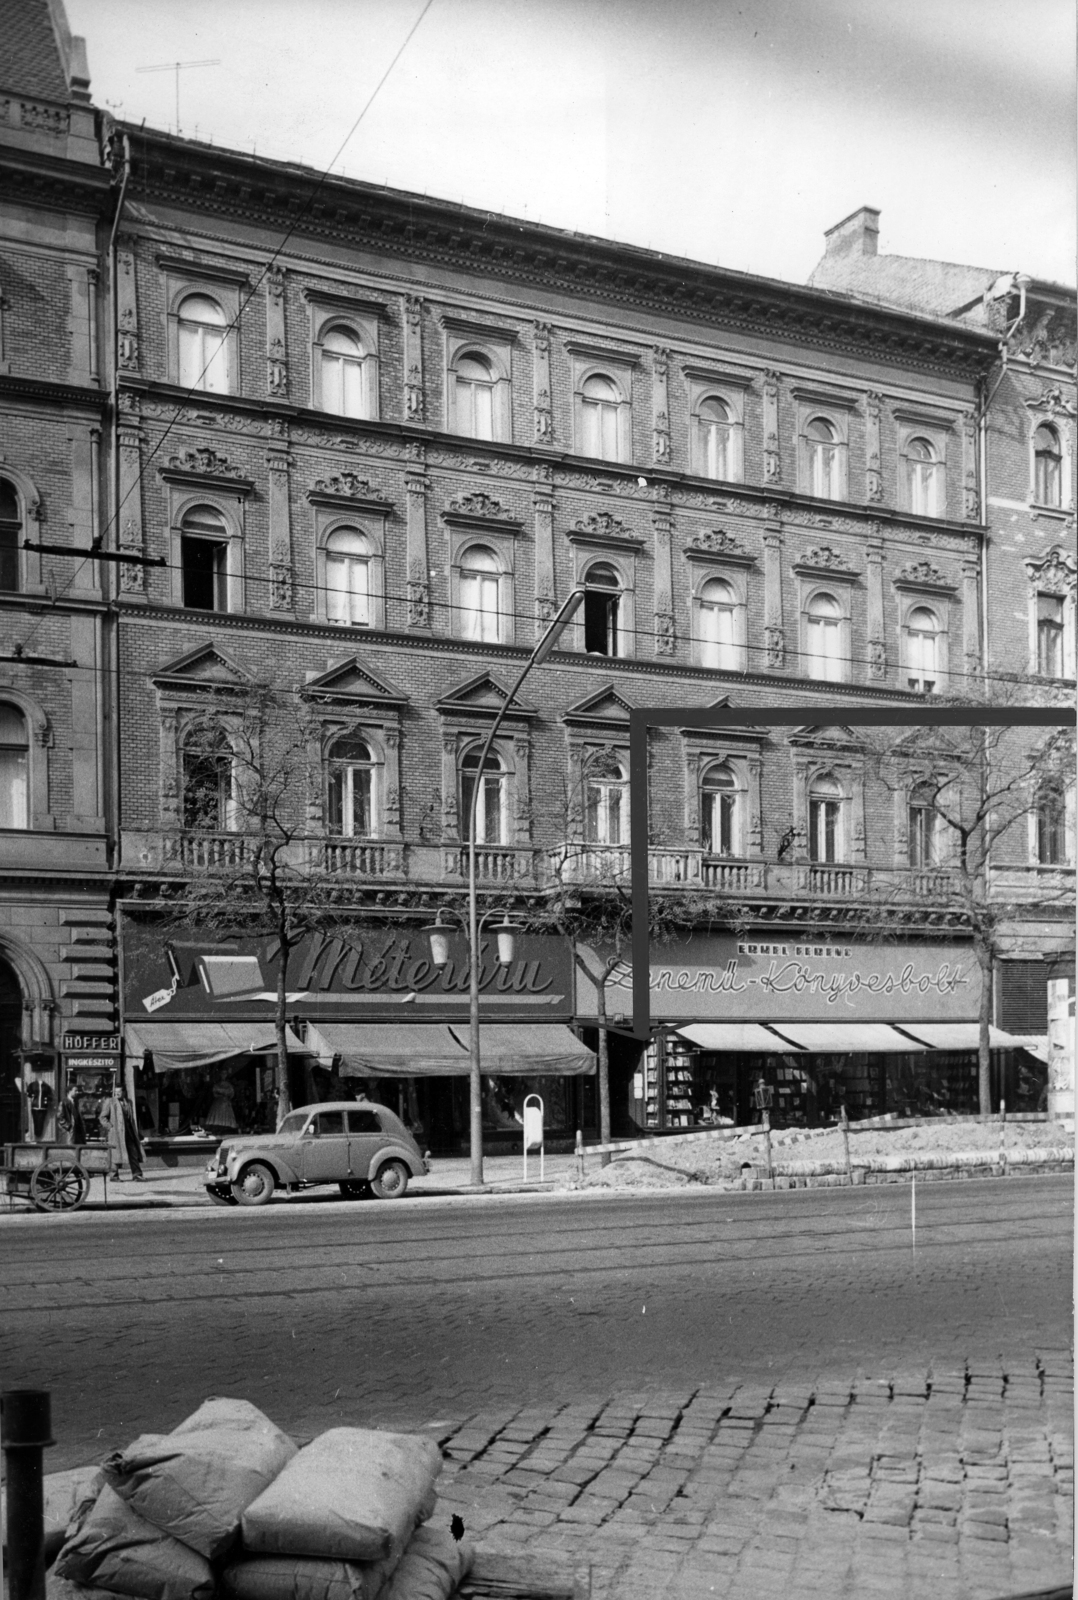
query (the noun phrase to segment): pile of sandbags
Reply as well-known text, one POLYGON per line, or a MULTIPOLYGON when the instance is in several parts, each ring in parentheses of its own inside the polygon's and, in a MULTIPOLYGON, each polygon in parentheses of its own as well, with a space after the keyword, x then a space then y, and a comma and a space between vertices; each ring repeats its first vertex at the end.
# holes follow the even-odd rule
POLYGON ((434 1508, 441 1453, 429 1438, 342 1427, 321 1435, 302 1450, 246 1401, 213 1399, 167 1435, 144 1435, 88 1473, 54 1475, 69 1482, 52 1494, 54 1523, 66 1515, 66 1534, 49 1577, 49 1600, 331 1600, 448 1600, 470 1568, 472 1553, 468 1543, 424 1526, 434 1508))

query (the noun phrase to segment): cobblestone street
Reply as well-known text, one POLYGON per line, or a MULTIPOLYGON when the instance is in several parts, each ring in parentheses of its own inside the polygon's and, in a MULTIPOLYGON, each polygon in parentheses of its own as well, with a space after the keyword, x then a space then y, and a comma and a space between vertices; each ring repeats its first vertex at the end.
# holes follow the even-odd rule
POLYGON ((428 1429, 447 1453, 437 1520, 458 1512, 484 1549, 556 1551, 591 1564, 594 1595, 618 1600, 893 1596, 927 1600, 995 1600, 1069 1578, 1073 1479, 1069 1288, 1072 1185, 1050 1177, 932 1186, 918 1197, 917 1254, 911 1249, 908 1190, 729 1196, 709 1194, 432 1199, 355 1206, 315 1199, 252 1213, 205 1211, 5 1218, 0 1224, 6 1381, 51 1386, 58 1442, 49 1467, 90 1460, 142 1430, 169 1428, 211 1392, 245 1395, 301 1438, 341 1421, 428 1429))

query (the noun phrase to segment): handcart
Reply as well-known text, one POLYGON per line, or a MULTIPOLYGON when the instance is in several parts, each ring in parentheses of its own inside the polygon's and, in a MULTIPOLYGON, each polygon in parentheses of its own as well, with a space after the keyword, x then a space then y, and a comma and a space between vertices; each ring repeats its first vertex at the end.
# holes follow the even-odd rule
POLYGON ((0 1148, 0 1174, 5 1180, 5 1191, 8 1195, 28 1198, 35 1209, 42 1212, 67 1211, 77 1209, 88 1197, 92 1172, 108 1174, 110 1167, 110 1155, 107 1145, 65 1145, 53 1143, 6 1144, 0 1148))

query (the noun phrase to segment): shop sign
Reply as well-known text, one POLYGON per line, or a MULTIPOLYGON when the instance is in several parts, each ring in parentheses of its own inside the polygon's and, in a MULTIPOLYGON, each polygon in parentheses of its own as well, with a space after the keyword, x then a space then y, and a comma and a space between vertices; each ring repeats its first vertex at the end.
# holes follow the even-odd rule
MULTIPOLYGON (((978 1020, 981 989, 981 969, 969 944, 870 944, 844 942, 706 936, 652 947, 650 971, 650 1009, 654 1021, 808 1022, 813 1021, 913 1022, 978 1020)), ((611 1020, 632 1015, 632 966, 629 961, 619 962, 606 982, 606 1009, 611 1020)), ((596 1015, 596 983, 578 973, 578 1015, 596 1015)), ((586 952, 591 970, 601 971, 600 955, 586 952)))
MULTIPOLYGON (((469 968, 465 935, 457 935, 446 968, 434 967, 428 937, 420 928, 360 927, 338 933, 311 933, 291 952, 286 973, 286 1003, 290 1012, 311 1020, 431 1021, 465 1019, 468 1013, 469 968)), ((279 970, 279 946, 273 938, 200 939, 125 917, 122 924, 124 1012, 128 1019, 266 1021, 274 1018, 279 970)), ((514 961, 505 969, 498 963, 496 939, 492 933, 481 940, 480 990, 482 1014, 487 1021, 568 1020, 573 1014, 572 956, 567 939, 556 936, 517 934, 514 961)))
POLYGON ((68 1072, 101 1072, 115 1070, 119 1067, 120 1053, 120 1035, 108 1032, 64 1032, 61 1049, 68 1072))

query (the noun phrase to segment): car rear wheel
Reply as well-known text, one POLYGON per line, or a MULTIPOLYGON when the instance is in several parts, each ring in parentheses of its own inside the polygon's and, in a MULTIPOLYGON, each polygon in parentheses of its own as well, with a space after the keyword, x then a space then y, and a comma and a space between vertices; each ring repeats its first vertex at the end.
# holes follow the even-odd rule
POLYGON ((338 1185, 341 1195, 347 1199, 361 1199, 370 1194, 370 1185, 366 1181, 358 1180, 341 1180, 338 1185))
POLYGON ((267 1204, 273 1195, 275 1184, 274 1174, 267 1165, 255 1161, 245 1168, 231 1186, 231 1195, 238 1204, 246 1206, 258 1206, 267 1204))
POLYGON ((224 1206, 231 1206, 237 1203, 231 1191, 229 1184, 221 1184, 206 1185, 206 1193, 212 1203, 224 1206))
POLYGON ((394 1199, 402 1197, 406 1192, 410 1176, 407 1168, 403 1162, 392 1160, 383 1165, 371 1182, 371 1187, 375 1196, 381 1199, 394 1199))

